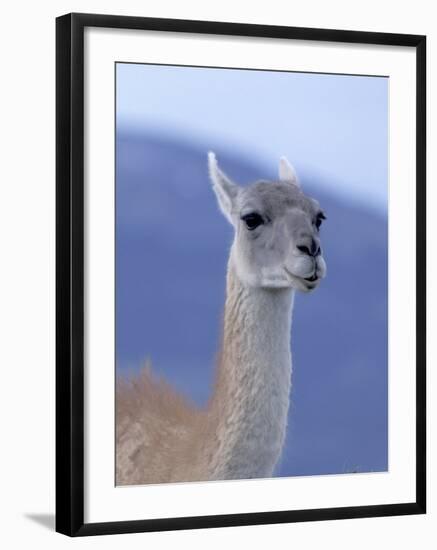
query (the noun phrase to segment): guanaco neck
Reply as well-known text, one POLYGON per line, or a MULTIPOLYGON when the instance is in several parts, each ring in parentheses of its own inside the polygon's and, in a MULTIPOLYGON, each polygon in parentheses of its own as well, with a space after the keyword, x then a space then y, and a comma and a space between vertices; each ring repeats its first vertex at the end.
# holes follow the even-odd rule
POLYGON ((291 380, 291 358, 290 345, 291 319, 294 291, 290 289, 265 289, 245 286, 237 277, 231 252, 227 275, 227 292, 224 319, 222 352, 218 364, 217 380, 214 393, 210 403, 211 423, 209 427, 208 464, 210 479, 242 479, 271 476, 280 456, 285 437, 291 380))

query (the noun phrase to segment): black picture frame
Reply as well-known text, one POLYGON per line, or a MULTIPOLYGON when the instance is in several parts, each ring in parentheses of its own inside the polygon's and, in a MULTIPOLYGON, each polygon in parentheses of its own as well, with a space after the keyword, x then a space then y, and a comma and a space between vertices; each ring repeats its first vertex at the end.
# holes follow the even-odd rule
POLYGON ((78 536, 247 525, 415 514, 425 513, 426 509, 426 210, 426 125, 426 36, 244 24, 73 13, 58 17, 56 23, 56 245, 56 531, 71 536, 78 536), (416 196, 417 202, 416 285, 416 498, 414 502, 334 508, 140 520, 99 523, 84 523, 84 31, 85 27, 100 27, 274 38, 399 46, 414 48, 416 52, 416 196))

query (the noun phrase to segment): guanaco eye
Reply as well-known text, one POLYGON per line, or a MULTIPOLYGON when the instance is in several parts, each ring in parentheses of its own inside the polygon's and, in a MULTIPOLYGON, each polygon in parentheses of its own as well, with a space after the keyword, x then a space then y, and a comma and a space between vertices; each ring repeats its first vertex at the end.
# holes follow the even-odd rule
POLYGON ((326 219, 325 215, 323 213, 319 213, 317 217, 315 223, 315 225, 317 229, 318 231, 322 223, 322 221, 326 219))
POLYGON ((257 228, 258 226, 263 224, 264 222, 263 218, 257 213, 251 213, 241 217, 243 218, 240 218, 245 222, 246 226, 249 230, 253 230, 257 228))

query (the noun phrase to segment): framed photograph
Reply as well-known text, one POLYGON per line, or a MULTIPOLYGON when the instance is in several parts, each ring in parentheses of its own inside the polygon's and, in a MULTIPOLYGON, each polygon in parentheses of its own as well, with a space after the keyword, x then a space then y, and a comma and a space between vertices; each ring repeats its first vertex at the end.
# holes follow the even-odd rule
POLYGON ((425 469, 425 36, 87 14, 70 14, 57 18, 56 60, 57 78, 57 209, 56 530, 74 536, 426 513, 425 469))

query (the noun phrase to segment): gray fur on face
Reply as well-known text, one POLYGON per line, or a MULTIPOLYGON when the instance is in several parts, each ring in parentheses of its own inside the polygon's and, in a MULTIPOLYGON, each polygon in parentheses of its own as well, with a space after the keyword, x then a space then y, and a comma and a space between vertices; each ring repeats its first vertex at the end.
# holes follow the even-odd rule
POLYGON ((308 291, 317 287, 320 281, 326 274, 326 265, 321 251, 320 234, 316 223, 324 216, 317 201, 305 195, 298 185, 294 170, 286 159, 281 159, 280 174, 288 179, 277 181, 258 181, 246 187, 240 187, 234 183, 219 169, 214 154, 209 157, 211 179, 223 214, 233 225, 235 232, 230 258, 241 281, 247 285, 268 288, 285 288, 290 287, 303 291, 308 291), (256 228, 248 228, 246 217, 250 215, 257 215, 262 222, 256 228))

